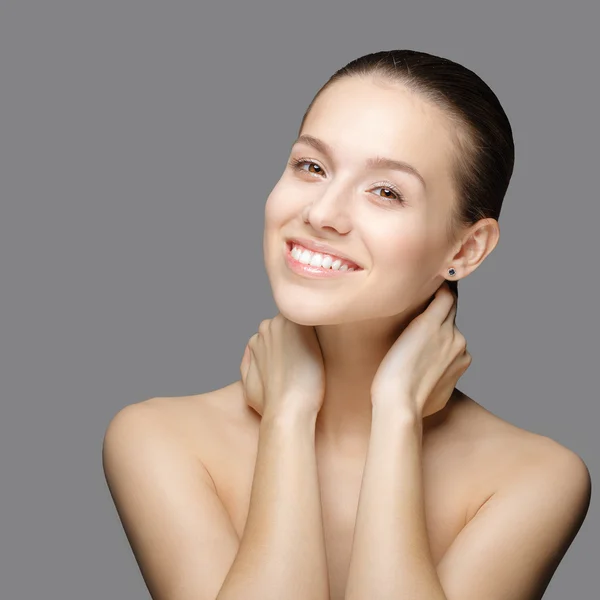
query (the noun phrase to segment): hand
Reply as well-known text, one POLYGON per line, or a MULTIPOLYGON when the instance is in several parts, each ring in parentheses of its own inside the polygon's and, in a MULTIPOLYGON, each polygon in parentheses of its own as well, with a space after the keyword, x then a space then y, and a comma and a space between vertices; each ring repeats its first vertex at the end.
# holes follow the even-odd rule
POLYGON ((472 358, 466 349, 466 340, 455 325, 457 299, 445 281, 436 292, 434 298, 425 311, 412 320, 392 346, 379 366, 371 386, 371 397, 373 405, 379 403, 404 404, 408 409, 422 418, 426 417, 444 408, 450 397, 458 380, 471 364, 472 358))
POLYGON ((325 384, 325 373, 323 359, 316 332, 313 326, 298 325, 278 313, 276 317, 262 321, 256 334, 251 337, 246 347, 240 368, 245 399, 247 404, 262 416, 276 414, 284 410, 297 409, 318 412, 324 400, 325 384))

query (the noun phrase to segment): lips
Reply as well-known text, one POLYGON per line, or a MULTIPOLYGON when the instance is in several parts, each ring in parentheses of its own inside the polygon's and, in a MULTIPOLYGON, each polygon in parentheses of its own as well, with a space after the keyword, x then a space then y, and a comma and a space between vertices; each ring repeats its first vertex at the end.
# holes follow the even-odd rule
POLYGON ((331 255, 332 256, 343 260, 348 263, 356 269, 361 269, 363 268, 350 257, 342 252, 326 244, 305 238, 288 238, 287 242, 290 249, 295 243, 313 252, 318 252, 331 255))

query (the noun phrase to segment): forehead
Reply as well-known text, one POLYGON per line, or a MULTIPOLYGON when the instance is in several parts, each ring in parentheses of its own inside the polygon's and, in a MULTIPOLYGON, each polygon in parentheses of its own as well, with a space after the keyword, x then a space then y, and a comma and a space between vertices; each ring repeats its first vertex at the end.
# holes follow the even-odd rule
POLYGON ((409 162, 424 176, 428 186, 439 187, 449 180, 452 155, 455 150, 452 137, 453 123, 443 110, 414 92, 399 84, 382 85, 371 78, 347 77, 337 81, 322 92, 313 105, 304 123, 302 133, 309 133, 331 145, 340 161, 361 162, 366 158, 377 155, 409 162))

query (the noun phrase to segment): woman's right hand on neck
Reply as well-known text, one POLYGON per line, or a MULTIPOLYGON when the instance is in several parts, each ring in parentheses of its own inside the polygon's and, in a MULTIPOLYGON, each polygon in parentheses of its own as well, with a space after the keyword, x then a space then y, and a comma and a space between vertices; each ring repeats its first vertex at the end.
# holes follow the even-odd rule
POLYGON ((248 342, 240 366, 240 370, 244 395, 247 404, 262 416, 275 416, 298 412, 316 415, 322 406, 325 390, 325 374, 322 354, 314 326, 297 325, 279 313, 274 318, 263 320, 258 329, 248 342))

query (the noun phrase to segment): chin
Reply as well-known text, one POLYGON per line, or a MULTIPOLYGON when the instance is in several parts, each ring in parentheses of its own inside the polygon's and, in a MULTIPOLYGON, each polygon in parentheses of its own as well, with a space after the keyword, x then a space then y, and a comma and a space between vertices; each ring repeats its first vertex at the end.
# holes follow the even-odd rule
POLYGON ((275 302, 279 311, 286 319, 299 325, 309 326, 334 325, 345 323, 354 320, 349 318, 337 307, 332 306, 312 305, 305 300, 299 298, 294 300, 275 297, 275 302))

